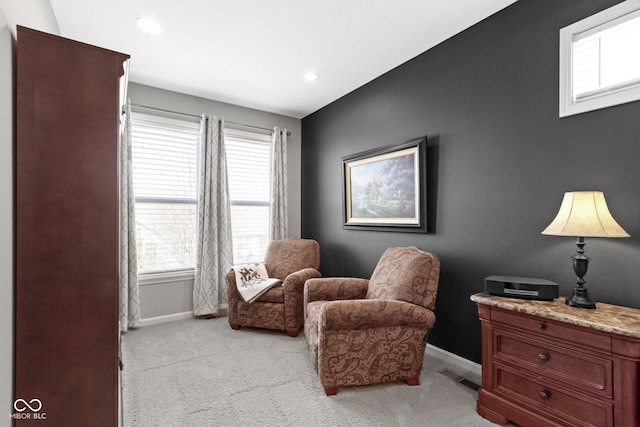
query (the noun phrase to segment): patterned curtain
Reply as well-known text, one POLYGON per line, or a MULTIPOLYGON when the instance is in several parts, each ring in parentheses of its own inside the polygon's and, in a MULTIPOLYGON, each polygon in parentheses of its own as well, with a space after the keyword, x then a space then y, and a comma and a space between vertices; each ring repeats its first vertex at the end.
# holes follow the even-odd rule
POLYGON ((137 269, 134 199, 132 165, 131 128, 131 110, 130 101, 127 100, 123 117, 123 123, 120 141, 120 240, 119 311, 120 328, 122 332, 140 326, 140 314, 139 291, 137 269))
POLYGON ((201 120, 200 141, 200 154, 197 237, 196 246, 196 262, 193 295, 194 316, 217 314, 220 307, 227 305, 227 301, 225 275, 232 266, 233 256, 230 205, 226 166, 226 158, 224 140, 224 119, 203 115, 201 120))
POLYGON ((272 192, 270 212, 270 237, 272 240, 288 238, 288 218, 287 175, 287 143, 288 133, 286 129, 281 129, 275 125, 272 136, 273 158, 272 192))

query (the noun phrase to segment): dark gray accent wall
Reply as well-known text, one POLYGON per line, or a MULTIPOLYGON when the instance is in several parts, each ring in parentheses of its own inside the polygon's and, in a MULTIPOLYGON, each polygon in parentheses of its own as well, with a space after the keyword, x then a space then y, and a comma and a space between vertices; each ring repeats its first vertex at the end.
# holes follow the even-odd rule
POLYGON ((522 0, 303 119, 302 168, 302 235, 320 241, 323 275, 369 277, 386 247, 414 245, 440 255, 442 266, 436 312, 437 322, 428 342, 460 356, 479 362, 481 355, 480 328, 475 305, 468 298, 484 288, 483 278, 493 274, 543 278, 560 283, 561 296, 570 294, 575 281, 570 258, 576 250, 575 238, 540 235, 555 216, 565 191, 603 190, 613 215, 632 237, 625 239, 587 239, 586 252, 592 259, 586 278, 591 296, 598 301, 640 308, 640 101, 560 119, 558 115, 559 29, 620 1, 590 0, 522 0), (341 157, 427 134, 429 234, 345 230, 342 226, 341 157))

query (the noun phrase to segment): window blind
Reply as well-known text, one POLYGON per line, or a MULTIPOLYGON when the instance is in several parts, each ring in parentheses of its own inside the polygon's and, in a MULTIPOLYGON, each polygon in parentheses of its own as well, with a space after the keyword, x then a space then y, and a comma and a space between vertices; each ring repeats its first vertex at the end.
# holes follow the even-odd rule
POLYGON ((263 260, 269 238, 269 223, 271 188, 271 170, 272 154, 271 135, 228 128, 225 132, 225 140, 227 160, 227 169, 229 184, 229 193, 231 201, 231 217, 234 252, 234 263, 239 264, 243 263, 256 262, 263 260))
POLYGON ((136 216, 136 230, 139 273, 163 272, 189 269, 193 269, 195 264, 195 245, 197 202, 197 188, 199 123, 154 116, 133 112, 132 117, 132 144, 133 176, 136 216))
POLYGON ((578 100, 625 89, 631 86, 640 84, 640 56, 638 52, 640 48, 640 10, 638 10, 581 33, 574 36, 573 60, 573 97, 578 100))

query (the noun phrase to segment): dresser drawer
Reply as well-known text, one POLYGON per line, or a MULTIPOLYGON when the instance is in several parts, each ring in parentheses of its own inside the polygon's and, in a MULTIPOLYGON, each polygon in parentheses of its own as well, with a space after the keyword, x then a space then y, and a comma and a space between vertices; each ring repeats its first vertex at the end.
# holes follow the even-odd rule
POLYGON ((609 398, 613 398, 612 382, 613 366, 612 361, 587 354, 577 352, 546 342, 525 337, 499 329, 494 329, 494 360, 507 362, 513 365, 550 378, 555 382, 568 387, 574 387, 578 390, 592 393, 609 398))
POLYGON ((562 425, 580 427, 592 426, 603 427, 613 426, 613 408, 611 404, 559 387, 548 384, 542 380, 524 376, 507 368, 495 364, 495 372, 496 386, 494 390, 495 394, 500 395, 512 401, 519 401, 523 406, 527 406, 538 412, 541 411, 562 421, 562 425))
POLYGON ((611 351, 611 337, 607 334, 565 323, 543 318, 530 316, 525 314, 504 311, 495 308, 491 313, 491 321, 495 323, 500 323, 515 328, 535 333, 543 336, 557 339, 564 342, 577 344, 588 348, 601 350, 610 353, 611 351))

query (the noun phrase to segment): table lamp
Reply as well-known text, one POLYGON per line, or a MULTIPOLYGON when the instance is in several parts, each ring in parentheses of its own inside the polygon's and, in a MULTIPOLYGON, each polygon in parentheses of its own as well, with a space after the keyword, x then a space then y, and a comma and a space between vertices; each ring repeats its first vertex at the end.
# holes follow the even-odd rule
POLYGON ((584 277, 587 271, 590 258, 584 255, 585 237, 609 237, 614 238, 629 237, 628 233, 615 221, 608 209, 603 193, 595 191, 586 191, 584 192, 566 192, 557 216, 542 233, 546 235, 565 236, 572 236, 577 237, 577 254, 572 257, 574 270, 577 277, 576 284, 572 296, 566 298, 566 304, 574 307, 591 309, 595 307, 595 302, 589 299, 588 291, 584 286, 585 282, 584 277))

